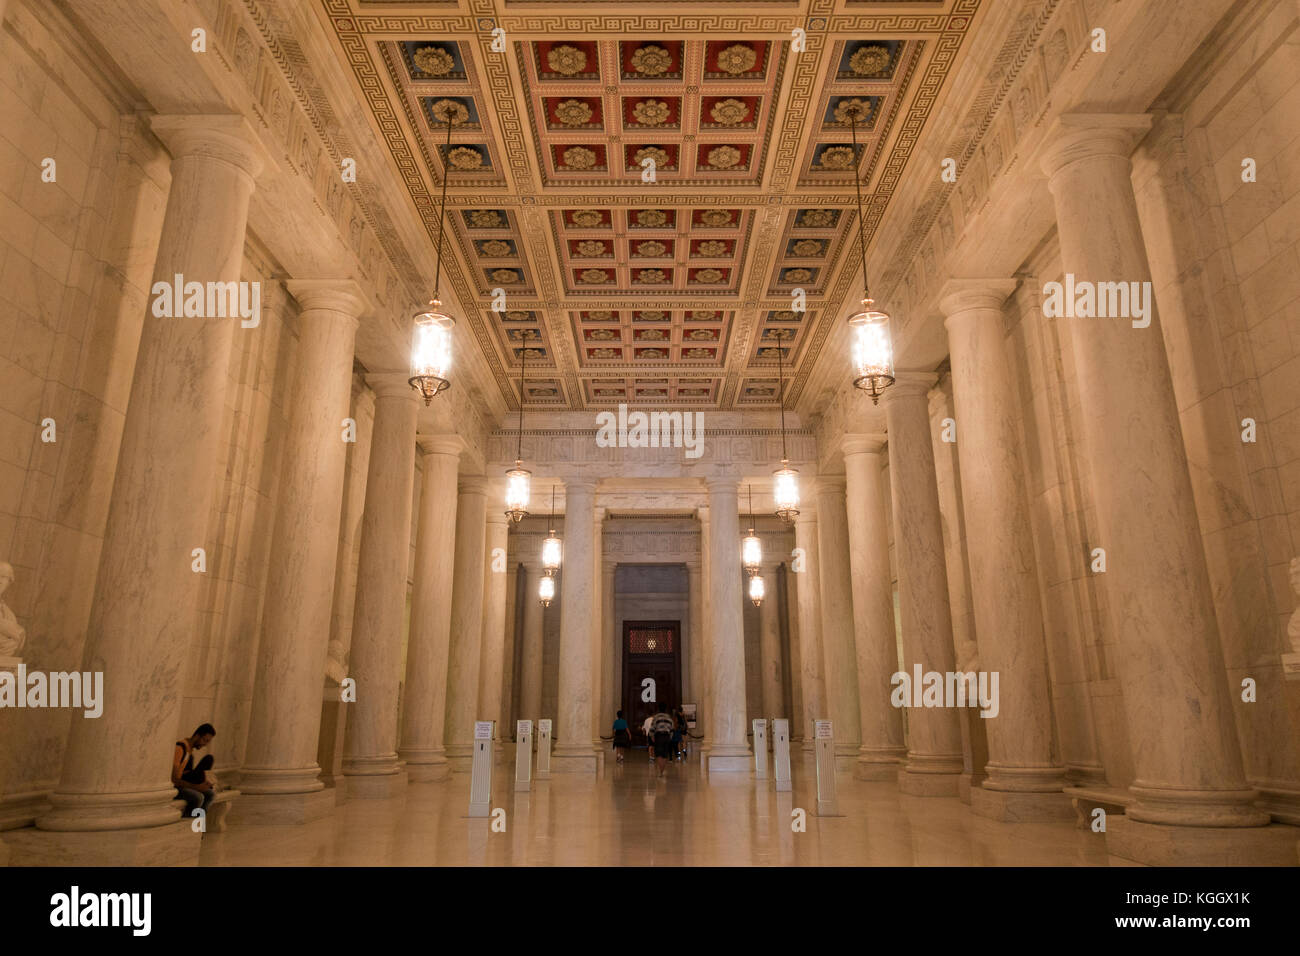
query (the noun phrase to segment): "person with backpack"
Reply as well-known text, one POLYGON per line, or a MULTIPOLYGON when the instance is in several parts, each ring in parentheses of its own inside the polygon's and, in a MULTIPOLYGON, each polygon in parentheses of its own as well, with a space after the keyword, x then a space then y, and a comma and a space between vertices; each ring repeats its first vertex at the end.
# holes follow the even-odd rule
POLYGON ((614 741, 613 746, 616 752, 617 763, 622 763, 624 759, 624 751, 631 747, 631 736, 628 722, 624 719, 623 710, 618 710, 613 726, 614 741))
POLYGON ((215 787, 207 778, 207 772, 213 764, 214 758, 210 754, 202 758, 196 766, 194 762, 194 752, 210 744, 215 735, 215 729, 209 722, 199 726, 190 738, 176 741, 171 777, 172 785, 176 787, 179 797, 185 800, 186 806, 184 816, 193 816, 193 811, 200 808, 206 812, 216 794, 215 787))
POLYGON ((669 713, 661 711, 651 716, 651 730, 653 742, 656 768, 660 778, 665 775, 668 761, 672 759, 673 753, 673 745, 672 740, 675 728, 675 723, 673 718, 669 713))

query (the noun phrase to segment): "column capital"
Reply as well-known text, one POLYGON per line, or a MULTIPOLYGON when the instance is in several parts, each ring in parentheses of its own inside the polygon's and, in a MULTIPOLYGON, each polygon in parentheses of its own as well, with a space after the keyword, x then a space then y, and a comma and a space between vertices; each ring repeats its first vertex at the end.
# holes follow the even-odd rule
POLYGON ((888 437, 883 433, 869 433, 867 434, 847 434, 842 437, 840 443, 841 452, 846 458, 852 455, 864 454, 869 455, 882 455, 888 437))
POLYGON ((467 448, 467 442, 457 434, 435 434, 433 435, 417 435, 417 446, 423 455, 441 455, 457 457, 467 448))
POLYGON ((1006 300, 1017 287, 1018 281, 1013 278, 952 278, 944 283, 938 293, 938 304, 945 317, 945 322, 955 316, 978 310, 1001 310, 1006 300))
POLYGON ((706 483, 707 493, 711 496, 725 494, 737 494, 740 487, 740 479, 736 477, 712 477, 706 479, 706 483))
POLYGON ((150 117, 150 126, 155 135, 162 141, 174 160, 194 156, 227 163, 236 166, 252 178, 256 178, 264 171, 271 172, 277 169, 277 164, 252 127, 243 116, 236 114, 160 114, 150 117))
POLYGON ((887 407, 900 399, 913 398, 926 399, 929 391, 937 384, 938 376, 935 372, 904 371, 896 371, 894 384, 883 391, 882 399, 887 407))
POLYGON ((488 510, 486 517, 486 523, 489 525, 507 525, 509 520, 505 513, 495 510, 488 510))
POLYGON ((484 476, 463 475, 458 478, 458 495, 487 495, 489 480, 484 476))
POLYGON ((1148 114, 1068 113, 1060 116, 1053 122, 1035 156, 1043 172, 1050 178, 1071 163, 1088 158, 1117 156, 1127 160, 1136 144, 1150 128, 1154 118, 1148 114))
POLYGON ((847 476, 838 474, 819 474, 816 479, 816 495, 840 493, 844 494, 847 484, 847 476))
POLYGON ((369 297, 360 284, 353 279, 320 278, 316 279, 296 279, 286 279, 284 284, 287 291, 296 300, 303 311, 314 310, 326 310, 345 314, 357 320, 373 308, 369 297))
POLYGON ((420 395, 409 383, 409 375, 405 372, 367 373, 366 382, 374 392, 377 400, 384 399, 406 399, 413 403, 419 401, 420 395))
POLYGON ((586 476, 568 476, 560 479, 560 483, 567 498, 570 493, 589 493, 594 495, 598 484, 598 478, 586 476))

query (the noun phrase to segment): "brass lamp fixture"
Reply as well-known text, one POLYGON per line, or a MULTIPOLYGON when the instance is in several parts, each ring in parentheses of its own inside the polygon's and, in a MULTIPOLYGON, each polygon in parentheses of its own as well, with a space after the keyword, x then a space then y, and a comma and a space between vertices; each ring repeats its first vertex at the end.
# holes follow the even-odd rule
POLYGON ((749 487, 749 531, 742 541, 742 564, 749 577, 748 586, 749 597, 756 607, 760 606, 764 595, 765 587, 760 573, 761 569, 762 555, 761 541, 755 532, 753 525, 752 494, 752 482, 749 487))
POLYGON ((860 118, 865 118, 866 106, 860 102, 845 105, 844 111, 850 120, 855 161, 855 184, 857 197, 859 242, 863 277, 863 295, 860 311, 849 317, 848 323, 853 331, 852 359, 855 373, 854 386, 868 392, 876 405, 883 391, 895 382, 888 313, 876 308, 869 292, 865 251, 865 232, 860 170, 857 160, 856 124, 860 118))
POLYGON ((784 415, 784 382, 783 361, 784 351, 780 343, 789 335, 789 330, 777 329, 772 331, 772 337, 777 340, 778 368, 778 384, 781 420, 782 454, 781 467, 773 473, 773 495, 776 506, 775 514, 787 523, 791 523, 799 513, 797 509, 799 501, 798 472, 789 466, 784 415))
POLYGON ((559 570, 562 559, 562 544, 554 529, 555 486, 553 484, 550 523, 547 537, 543 542, 541 554, 541 559, 544 573, 546 577, 553 577, 559 570))
MULTIPOLYGON (((423 396, 426 406, 431 404, 433 397, 451 386, 447 377, 451 363, 451 334, 456 321, 443 310, 438 294, 441 274, 441 258, 447 187, 450 170, 450 161, 445 159, 440 204, 434 296, 427 308, 413 316, 414 323, 411 374, 407 382, 423 396)), ((450 154, 451 132, 455 116, 453 105, 449 103, 444 110, 447 121, 447 156, 450 154)))
POLYGON ((531 473, 522 467, 522 433, 523 411, 526 383, 526 362, 528 351, 528 341, 532 330, 521 330, 523 345, 520 351, 521 361, 517 457, 514 468, 507 471, 506 503, 507 507, 505 514, 513 524, 517 524, 528 514, 527 507, 529 502, 531 473))

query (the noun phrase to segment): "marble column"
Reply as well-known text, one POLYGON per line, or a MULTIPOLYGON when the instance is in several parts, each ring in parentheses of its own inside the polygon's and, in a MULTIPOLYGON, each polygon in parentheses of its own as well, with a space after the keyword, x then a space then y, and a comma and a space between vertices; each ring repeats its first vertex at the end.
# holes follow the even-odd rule
POLYGON ((698 509, 697 514, 701 529, 700 537, 701 543, 701 622, 700 626, 702 666, 701 671, 703 677, 699 694, 698 721, 702 730, 699 750, 702 756, 706 756, 711 743, 714 724, 712 715, 713 689, 711 669, 712 653, 712 607, 710 544, 710 508, 705 504, 698 509))
POLYGON ((343 768, 348 797, 388 797, 400 792, 408 780, 397 759, 397 712, 407 588, 419 394, 408 383, 406 373, 384 373, 367 377, 376 395, 375 418, 362 529, 349 675, 356 679, 356 702, 349 705, 344 747, 343 768))
POLYGON ((890 704, 891 678, 898 668, 893 594, 889 557, 889 529, 882 475, 885 453, 885 435, 847 435, 842 443, 846 474, 847 526, 852 584, 855 640, 862 739, 855 775, 864 780, 896 780, 905 752, 901 711, 890 704))
POLYGON ((544 716, 541 712, 543 665, 543 625, 544 609, 538 597, 538 588, 542 572, 539 563, 524 561, 522 573, 527 577, 523 598, 523 627, 522 634, 520 718, 533 720, 536 728, 536 721, 544 716))
POLYGON ((1020 410, 1004 332, 1002 305, 1017 283, 1011 279, 959 279, 947 281, 940 291, 939 302, 948 332, 957 420, 961 428, 958 451, 971 562, 973 604, 981 673, 998 674, 999 688, 995 716, 985 718, 990 760, 982 787, 971 793, 973 813, 1007 821, 1067 818, 1072 811, 1064 794, 1065 773, 1055 751, 1045 640, 1021 449, 1020 410))
MULTIPOLYGON (((178 863, 196 860, 199 837, 171 803, 176 794, 168 779, 168 760, 178 735, 183 671, 196 625, 203 576, 193 570, 193 549, 212 547, 206 528, 214 486, 233 334, 258 334, 240 327, 239 318, 154 317, 151 303, 144 319, 124 424, 83 657, 104 673, 103 714, 98 720, 72 720, 59 783, 36 827, 58 835, 11 830, 5 837, 13 852, 12 865, 23 865, 31 841, 36 857, 74 864, 178 863)), ((266 155, 246 120, 235 116, 154 116, 151 126, 171 151, 171 184, 153 272, 154 281, 239 281, 249 200, 266 155)))
POLYGON ((552 772, 596 773, 597 757, 591 741, 592 704, 595 675, 592 670, 594 615, 594 557, 591 544, 595 539, 595 479, 580 477, 564 480, 565 562, 561 581, 562 605, 556 733, 552 772))
POLYGON ((516 735, 515 694, 515 683, 519 648, 516 644, 517 626, 519 610, 517 606, 518 584, 518 565, 516 561, 507 564, 503 646, 503 662, 500 695, 501 705, 499 721, 501 739, 514 739, 516 735))
MULTIPOLYGON (((904 659, 903 670, 911 676, 918 665, 922 672, 955 672, 949 599, 933 452, 930 442, 927 393, 937 379, 932 373, 897 372, 897 381, 883 395, 888 425, 888 444, 904 659)), ((911 707, 908 716, 908 750, 903 770, 899 774, 899 791, 913 795, 956 796, 963 763, 959 717, 954 709, 943 707, 911 707)))
POLYGON ((787 628, 788 642, 787 668, 784 676, 789 690, 790 701, 789 718, 790 739, 791 745, 803 745, 803 716, 805 711, 803 699, 803 683, 801 673, 801 652, 795 578, 791 569, 793 553, 784 565, 780 593, 782 601, 782 614, 787 628))
MULTIPOLYGON (((1259 843, 1259 861, 1272 831, 1229 833, 1228 828, 1263 827, 1269 817, 1253 806, 1258 794, 1245 780, 1183 440, 1160 322, 1152 301, 1149 327, 1135 328, 1129 318, 1076 318, 1066 320, 1072 339, 1096 523, 1116 600, 1107 608, 1115 633, 1122 636, 1120 682, 1134 743, 1134 800, 1120 826, 1108 826, 1107 843, 1113 853, 1142 861, 1223 862, 1231 849, 1259 843)), ((1150 126, 1150 115, 1063 115, 1050 132, 1040 159, 1055 203, 1062 267, 1075 283, 1145 283, 1151 279, 1131 181, 1130 149, 1150 126)))
POLYGON ((688 701, 696 703, 696 726, 693 732, 697 736, 702 735, 704 727, 703 716, 703 702, 708 692, 708 684, 705 669, 705 633, 706 626, 703 597, 702 562, 697 559, 686 561, 688 580, 688 610, 689 632, 687 644, 691 678, 690 697, 688 701))
MULTIPOLYGON (((462 476, 459 482, 455 538, 456 549, 451 598, 451 632, 447 676, 445 745, 448 762, 453 771, 469 771, 472 760, 474 723, 476 718, 481 657, 480 653, 485 570, 488 503, 488 480, 482 477, 462 476)), ((501 501, 493 501, 494 510, 501 501)))
POLYGON ((780 608, 778 578, 779 563, 766 565, 761 571, 765 586, 765 597, 759 609, 760 623, 760 641, 762 718, 769 719, 788 716, 785 709, 783 687, 783 675, 780 626, 780 608))
POLYGON ((486 519, 486 555, 484 577, 484 600, 481 628, 478 700, 474 719, 497 720, 495 746, 498 751, 502 748, 502 739, 510 733, 500 725, 502 674, 505 661, 504 657, 506 588, 506 562, 509 522, 504 513, 496 509, 488 512, 486 519))
POLYGON ((800 636, 798 668, 804 706, 801 731, 804 751, 812 753, 814 746, 814 724, 816 719, 829 719, 826 705, 821 633, 818 543, 818 530, 815 512, 806 503, 794 522, 796 547, 791 566, 795 581, 797 612, 800 636))
POLYGON ((738 508, 739 480, 732 478, 708 479, 709 513, 709 552, 711 589, 709 608, 711 702, 710 719, 710 748, 706 758, 709 772, 727 771, 744 772, 751 769, 751 752, 747 742, 746 683, 744 648, 741 542, 738 508))
POLYGON ((444 746, 445 713, 452 610, 446 596, 453 591, 456 532, 456 498, 459 458, 466 444, 456 435, 430 435, 420 439, 423 466, 407 654, 399 756, 405 763, 410 782, 446 780, 450 774, 444 746))
MULTIPOLYGON (((591 731, 593 747, 599 758, 603 759, 604 748, 600 738, 605 723, 603 706, 604 688, 604 666, 605 650, 603 625, 604 621, 603 552, 603 529, 605 508, 595 508, 593 523, 592 555, 591 646, 591 678, 592 682, 591 705, 591 731)), ((612 725, 613 715, 609 714, 609 724, 612 725)))
POLYGON ((361 288, 353 280, 289 280, 287 289, 301 305, 295 375, 286 403, 287 418, 279 498, 271 544, 255 686, 240 785, 239 821, 245 823, 304 823, 329 813, 335 805, 335 792, 325 793, 316 759, 321 722, 321 687, 326 665, 347 449, 341 425, 349 412, 355 331, 367 303, 361 288))
POLYGON ((857 657, 846 503, 846 480, 844 476, 818 476, 816 484, 817 495, 821 636, 827 702, 833 725, 837 769, 852 769, 857 766, 861 744, 861 722, 858 697, 857 657))
POLYGON ((603 648, 602 661, 602 718, 601 732, 611 734, 616 711, 621 708, 621 685, 619 681, 617 648, 622 635, 616 634, 615 601, 615 585, 617 565, 615 561, 606 561, 602 559, 601 590, 601 640, 603 648))

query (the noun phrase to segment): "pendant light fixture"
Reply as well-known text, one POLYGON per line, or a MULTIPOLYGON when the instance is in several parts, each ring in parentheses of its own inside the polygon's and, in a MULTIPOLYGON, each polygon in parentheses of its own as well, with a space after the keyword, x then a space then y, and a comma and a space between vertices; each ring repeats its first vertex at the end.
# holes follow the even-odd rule
POLYGON ((545 577, 553 577, 559 570, 562 559, 562 547, 561 540, 556 534, 554 526, 555 487, 553 484, 550 523, 547 537, 542 544, 541 560, 545 577))
POLYGON ((439 219, 434 295, 427 308, 413 316, 414 325, 410 385, 423 395, 426 406, 430 405, 433 397, 451 385, 447 377, 451 363, 451 333, 456 321, 442 309, 442 303, 438 297, 441 273, 441 260, 447 187, 451 165, 449 159, 452 127, 456 112, 454 103, 448 102, 444 109, 447 121, 447 147, 445 155, 439 219))
POLYGON ((784 522, 789 523, 799 514, 797 508, 799 501, 798 476, 797 471, 789 467, 784 412, 784 385, 783 362, 784 351, 781 344, 790 330, 776 329, 772 334, 777 342, 778 366, 778 386, 781 420, 782 454, 781 467, 773 473, 773 495, 776 506, 776 513, 784 522))
POLYGON ((544 576, 540 579, 539 586, 539 601, 543 607, 549 607, 555 595, 556 588, 555 583, 555 578, 551 576, 544 576))
POLYGON ((742 564, 749 577, 748 584, 748 596, 756 607, 760 606, 764 595, 765 587, 760 573, 761 569, 762 555, 761 541, 755 532, 753 525, 752 490, 752 481, 749 487, 749 530, 742 542, 742 564))
POLYGON ((854 386, 868 392, 874 404, 878 404, 880 394, 895 381, 889 328, 890 318, 886 312, 876 309, 870 295, 866 268, 864 215, 862 201, 860 168, 857 159, 856 123, 860 118, 865 119, 867 109, 865 103, 855 102, 844 106, 844 112, 850 120, 853 140, 854 172, 858 211, 859 242, 863 277, 862 309, 847 319, 853 333, 852 357, 855 373, 854 386))
POLYGON ((505 513, 513 524, 517 524, 528 514, 527 507, 529 503, 531 473, 522 467, 522 435, 523 411, 526 383, 526 362, 528 351, 528 341, 532 330, 525 329, 520 331, 523 344, 521 351, 521 375, 520 384, 517 456, 514 468, 506 472, 507 481, 506 498, 507 509, 505 513))

